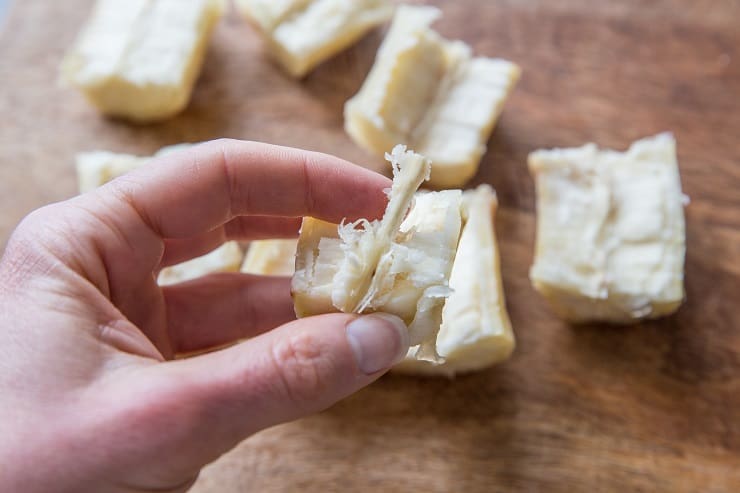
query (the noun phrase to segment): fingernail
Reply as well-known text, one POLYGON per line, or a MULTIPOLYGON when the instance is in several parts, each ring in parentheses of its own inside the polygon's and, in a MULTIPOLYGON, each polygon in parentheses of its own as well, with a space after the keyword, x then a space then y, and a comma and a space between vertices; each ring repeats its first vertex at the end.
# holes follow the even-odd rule
POLYGON ((348 324, 346 331, 348 340, 354 354, 358 366, 365 374, 370 375, 389 368, 403 359, 408 351, 409 344, 407 327, 399 317, 383 313, 377 313, 360 317, 348 324))

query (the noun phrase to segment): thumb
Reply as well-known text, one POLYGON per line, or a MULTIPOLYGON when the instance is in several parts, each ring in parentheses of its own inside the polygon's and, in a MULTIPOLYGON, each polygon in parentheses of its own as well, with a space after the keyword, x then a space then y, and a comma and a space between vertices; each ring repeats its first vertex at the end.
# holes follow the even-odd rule
POLYGON ((174 423, 178 415, 185 416, 181 429, 170 437, 180 436, 186 447, 197 443, 203 465, 211 461, 246 437, 264 428, 323 410, 374 381, 406 355, 409 346, 407 329, 402 320, 392 315, 378 314, 363 316, 330 314, 295 321, 230 348, 198 357, 156 365, 157 380, 168 387, 174 423))

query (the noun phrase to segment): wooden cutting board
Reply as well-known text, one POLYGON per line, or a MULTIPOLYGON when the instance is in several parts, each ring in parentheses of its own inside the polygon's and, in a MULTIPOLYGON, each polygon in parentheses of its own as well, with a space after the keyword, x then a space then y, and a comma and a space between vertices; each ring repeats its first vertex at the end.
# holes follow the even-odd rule
MULTIPOLYGON (((203 471, 195 492, 269 491, 372 492, 611 491, 740 492, 740 100, 740 3, 735 0, 631 0, 618 2, 579 0, 438 0, 446 15, 437 27, 445 36, 467 40, 478 54, 508 58, 523 66, 523 77, 498 126, 475 183, 488 182, 497 188, 502 206, 496 225, 502 248, 504 284, 519 346, 512 360, 498 368, 450 381, 389 376, 323 414, 260 433, 203 471), (676 133, 684 190, 693 199, 688 209, 687 302, 676 316, 631 327, 569 326, 557 320, 528 282, 535 228, 533 184, 526 169, 526 154, 539 147, 574 146, 590 141, 624 150, 632 140, 666 130, 676 133)), ((148 154, 165 145, 225 136, 266 141, 333 153, 375 169, 383 164, 356 148, 342 131, 342 103, 358 90, 382 36, 377 32, 300 83, 288 79, 265 58, 262 43, 248 25, 231 13, 218 28, 190 107, 182 115, 162 124, 139 127, 100 118, 77 93, 57 86, 57 66, 90 8, 90 0, 17 0, 0 34, 0 242, 4 243, 17 221, 31 209, 75 194, 74 153, 97 148, 148 154)))

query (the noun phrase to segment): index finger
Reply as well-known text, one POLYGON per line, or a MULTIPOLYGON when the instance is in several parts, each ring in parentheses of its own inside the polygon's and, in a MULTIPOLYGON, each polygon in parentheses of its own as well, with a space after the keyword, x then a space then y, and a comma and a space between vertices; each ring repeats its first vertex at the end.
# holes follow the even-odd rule
POLYGON ((188 238, 216 228, 237 216, 252 215, 289 217, 310 216, 337 223, 346 218, 350 220, 365 217, 372 219, 381 216, 388 200, 384 191, 391 183, 387 177, 329 155, 255 142, 222 139, 210 142, 157 159, 152 166, 145 166, 110 184, 156 233, 163 238, 188 238))

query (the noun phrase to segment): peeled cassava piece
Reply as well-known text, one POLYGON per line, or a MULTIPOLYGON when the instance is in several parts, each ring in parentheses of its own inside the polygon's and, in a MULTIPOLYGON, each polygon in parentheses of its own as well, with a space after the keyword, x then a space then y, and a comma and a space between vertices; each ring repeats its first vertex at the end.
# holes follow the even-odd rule
POLYGON ((405 142, 434 162, 429 184, 439 188, 462 187, 477 171, 488 140, 504 104, 520 75, 520 68, 504 59, 472 58, 470 47, 459 41, 447 41, 429 27, 442 13, 434 7, 402 6, 397 10, 390 30, 378 52, 374 65, 360 91, 345 105, 345 128, 354 141, 371 152, 380 155, 398 142, 405 142))
POLYGON ((493 227, 493 220, 497 203, 493 189, 485 184, 474 190, 464 192, 462 208, 464 223, 451 274, 449 284, 453 291, 444 305, 441 328, 437 340, 437 352, 445 360, 443 364, 436 365, 414 359, 412 347, 406 360, 395 367, 393 371, 412 374, 452 376, 482 369, 506 360, 515 348, 515 338, 506 309, 500 267, 500 260, 493 227))
MULTIPOLYGON (((411 348, 406 359, 394 368, 395 372, 407 374, 452 376, 483 369, 507 359, 515 348, 515 339, 506 309, 501 279, 500 262, 493 226, 493 219, 497 203, 495 194, 489 186, 484 185, 475 190, 464 192, 462 203, 462 218, 464 222, 448 285, 453 291, 443 307, 441 328, 437 338, 437 351, 445 361, 437 364, 415 359, 416 347, 411 348)), ((288 275, 293 273, 293 265, 297 244, 297 240, 265 240, 252 243, 243 271, 254 274, 267 275, 288 275)), ((335 236, 336 226, 320 222, 321 227, 326 226, 325 234, 335 236)), ((328 300, 324 300, 326 309, 317 311, 336 311, 328 300)), ((319 229, 309 234, 322 234, 319 229)), ((311 224, 318 224, 312 219, 311 224)))
POLYGON ((411 344, 420 346, 415 354, 417 358, 438 362, 436 343, 444 302, 451 292, 448 281, 461 229, 461 192, 457 190, 435 192, 414 196, 417 189, 428 178, 431 164, 426 158, 398 145, 388 157, 393 167, 394 179, 384 217, 378 221, 361 220, 351 224, 334 225, 310 218, 305 219, 301 232, 296 259, 296 270, 292 285, 297 316, 301 317, 330 312, 361 313, 380 311, 397 315, 408 324, 411 344))
POLYGON ((295 77, 302 77, 319 64, 347 48, 375 27, 391 18, 395 8, 389 0, 237 0, 236 4, 241 13, 256 25, 273 55, 289 74, 295 77))
POLYGON ((666 133, 638 141, 625 152, 600 150, 593 143, 579 148, 542 150, 529 155, 529 167, 536 180, 537 196, 537 239, 535 259, 530 275, 536 289, 542 293, 561 317, 572 322, 601 321, 623 323, 666 315, 676 311, 684 299, 683 272, 685 252, 685 228, 682 193, 676 154, 676 144, 672 134, 666 133))
MULTIPOLYGON (((114 179, 150 162, 153 158, 162 156, 188 147, 192 144, 179 144, 163 148, 153 156, 145 157, 128 154, 119 154, 106 151, 95 151, 77 154, 76 165, 80 193, 86 193, 114 179)), ((159 285, 169 285, 194 279, 208 274, 220 272, 238 272, 244 256, 238 242, 231 241, 224 244, 207 254, 180 264, 162 269, 158 278, 159 285)))
POLYGON ((212 29, 221 16, 224 8, 224 0, 97 0, 89 21, 80 34, 75 45, 66 55, 61 70, 63 80, 81 90, 88 100, 104 114, 140 122, 161 120, 174 115, 186 106, 200 70, 212 29))
POLYGON ((241 272, 249 274, 277 276, 293 276, 295 269, 295 258, 298 240, 294 239, 276 239, 274 240, 257 240, 250 243, 245 260, 241 268, 241 272))

